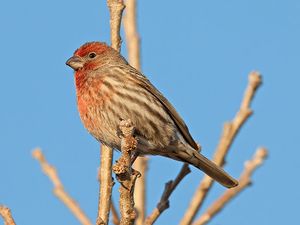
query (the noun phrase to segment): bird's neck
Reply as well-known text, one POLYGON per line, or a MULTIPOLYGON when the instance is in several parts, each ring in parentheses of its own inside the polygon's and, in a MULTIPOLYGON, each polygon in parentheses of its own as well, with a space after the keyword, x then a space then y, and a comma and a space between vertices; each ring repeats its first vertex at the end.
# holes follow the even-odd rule
POLYGON ((81 90, 84 86, 86 82, 87 78, 86 77, 86 73, 85 75, 84 71, 77 71, 75 74, 75 83, 77 91, 81 90))

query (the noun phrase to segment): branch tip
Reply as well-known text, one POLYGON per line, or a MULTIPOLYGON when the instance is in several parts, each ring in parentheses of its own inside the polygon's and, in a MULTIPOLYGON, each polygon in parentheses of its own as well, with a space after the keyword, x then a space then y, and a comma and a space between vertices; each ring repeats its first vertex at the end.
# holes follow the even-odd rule
POLYGON ((260 73, 256 71, 254 71, 250 73, 249 76, 249 81, 250 85, 254 85, 252 86, 257 87, 261 85, 262 81, 262 77, 260 73))

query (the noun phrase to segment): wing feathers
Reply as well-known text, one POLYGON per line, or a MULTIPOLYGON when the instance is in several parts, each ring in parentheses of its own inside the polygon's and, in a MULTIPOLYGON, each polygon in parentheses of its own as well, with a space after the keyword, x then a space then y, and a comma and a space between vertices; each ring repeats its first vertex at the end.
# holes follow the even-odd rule
POLYGON ((177 112, 175 109, 167 99, 155 88, 147 78, 135 69, 131 67, 130 71, 130 72, 134 72, 137 76, 136 78, 135 76, 133 81, 138 81, 138 84, 144 88, 157 98, 166 108, 166 109, 178 128, 185 140, 196 150, 200 149, 199 148, 197 144, 192 137, 185 123, 181 117, 177 112), (131 70, 132 68, 134 71, 131 70))

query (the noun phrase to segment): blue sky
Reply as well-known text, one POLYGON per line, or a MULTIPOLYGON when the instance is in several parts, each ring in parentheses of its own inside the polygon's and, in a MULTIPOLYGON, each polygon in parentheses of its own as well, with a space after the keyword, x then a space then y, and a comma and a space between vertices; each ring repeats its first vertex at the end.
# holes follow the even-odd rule
MULTIPOLYGON (((270 0, 188 1, 157 1, 138 1, 138 19, 142 50, 142 70, 175 106, 187 123, 194 138, 202 144, 204 154, 211 157, 217 144, 224 121, 232 119, 238 109, 247 81, 248 73, 255 69, 263 73, 263 85, 258 91, 253 103, 254 114, 240 132, 227 158, 226 168, 233 176, 238 177, 243 168, 244 161, 250 158, 258 146, 266 146, 271 154, 264 166, 253 175, 253 185, 231 203, 210 223, 235 225, 266 224, 294 224, 298 220, 299 184, 298 174, 300 170, 299 159, 299 122, 300 108, 299 104, 300 2, 295 0, 270 0)), ((43 1, 29 0, 25 1, 1 1, 0 6, 0 60, 1 64, 0 113, 0 202, 10 207, 18 224, 79 224, 69 212, 52 194, 52 185, 42 173, 38 164, 31 156, 32 149, 38 146, 42 148, 49 161, 56 166, 67 191, 77 200, 89 217, 95 221, 98 195, 97 171, 99 145, 85 130, 80 121, 76 107, 73 73, 64 63, 70 57, 75 49, 87 41, 99 40, 109 42, 109 16, 105 1, 87 0, 43 1)), ((151 157, 148 184, 148 212, 153 209, 160 197, 165 182, 175 176, 180 168, 181 163, 158 157, 151 157)), ((192 173, 182 182, 171 198, 171 206, 156 223, 158 224, 176 224, 182 216, 194 191, 204 174, 193 168, 192 173)), ((216 184, 204 206, 206 207, 225 190, 216 184)), ((126 50, 123 44, 122 52, 126 57, 126 50)), ((117 199, 116 186, 113 199, 117 199)))

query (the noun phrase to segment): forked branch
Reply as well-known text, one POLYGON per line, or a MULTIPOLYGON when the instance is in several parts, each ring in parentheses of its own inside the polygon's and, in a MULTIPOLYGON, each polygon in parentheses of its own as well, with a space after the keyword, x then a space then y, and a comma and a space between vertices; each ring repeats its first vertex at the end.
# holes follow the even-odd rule
POLYGON ((227 203, 231 200, 250 185, 251 185, 251 177, 253 173, 258 167, 262 165, 268 154, 267 150, 263 148, 259 148, 255 153, 252 159, 250 160, 245 162, 245 167, 240 177, 238 186, 234 188, 226 190, 224 194, 211 205, 206 211, 193 225, 202 225, 206 224, 219 212, 225 207, 227 203))
MULTIPOLYGON (((230 122, 225 123, 221 137, 220 141, 214 155, 213 160, 218 166, 223 166, 225 158, 237 134, 242 126, 252 114, 252 111, 250 107, 252 99, 253 99, 255 92, 261 83, 261 75, 257 72, 253 72, 249 74, 249 81, 239 110, 234 119, 230 122)), ((202 205, 204 200, 213 184, 213 180, 209 176, 205 175, 203 179, 200 183, 191 201, 189 206, 186 211, 184 216, 179 225, 189 225, 194 219, 196 214, 202 205)))

